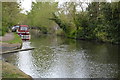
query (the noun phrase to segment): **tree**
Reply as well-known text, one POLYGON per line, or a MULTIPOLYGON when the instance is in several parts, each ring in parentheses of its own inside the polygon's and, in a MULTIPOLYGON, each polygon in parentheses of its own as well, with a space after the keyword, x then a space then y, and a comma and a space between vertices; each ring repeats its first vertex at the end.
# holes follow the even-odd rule
POLYGON ((2 34, 3 36, 5 32, 8 32, 8 28, 11 26, 18 24, 20 20, 19 20, 21 16, 19 15, 23 13, 20 13, 20 11, 21 11, 19 3, 15 2, 2 2, 2 30, 3 34, 2 34))
POLYGON ((19 5, 17 2, 2 2, 2 26, 6 26, 4 27, 11 26, 17 24, 18 24, 18 23, 19 17, 18 19, 21 8, 20 10, 19 5))
POLYGON ((28 13, 28 20, 30 21, 27 23, 33 26, 35 26, 42 27, 40 26, 44 27, 48 27, 53 26, 54 23, 52 23, 54 22, 48 19, 51 18, 53 16, 52 13, 55 13, 57 9, 57 3, 42 2, 36 2, 38 3, 34 3, 32 4, 32 8, 31 12, 28 13))

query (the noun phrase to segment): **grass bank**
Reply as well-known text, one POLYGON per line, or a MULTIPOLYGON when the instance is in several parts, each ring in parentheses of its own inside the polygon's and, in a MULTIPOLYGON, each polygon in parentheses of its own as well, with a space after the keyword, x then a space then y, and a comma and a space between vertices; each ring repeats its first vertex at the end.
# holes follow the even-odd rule
POLYGON ((3 61, 0 61, 0 64, 2 64, 2 80, 6 80, 10 78, 23 78, 21 80, 32 80, 32 78, 29 75, 27 75, 16 67, 12 65, 11 64, 3 61), (24 78, 24 79, 23 79, 24 78))
POLYGON ((14 39, 9 41, 1 41, 3 42, 12 44, 17 43, 21 43, 22 45, 22 40, 21 39, 17 33, 14 33, 14 39))
MULTIPOLYGON (((2 64, 2 80, 10 80, 8 79, 15 80, 32 80, 32 78, 28 75, 23 72, 19 69, 13 65, 4 61, 1 61, 0 59, 0 64, 2 64)), ((14 36, 14 38, 10 40, 6 41, 2 41, 2 47, 5 47, 3 46, 8 47, 15 47, 17 49, 22 47, 22 41, 18 34, 15 33, 11 36, 14 36)), ((9 38, 9 37, 10 36, 6 37, 9 38)), ((7 51, 6 49, 5 51, 7 51)), ((11 49, 12 51, 12 48, 11 49)))

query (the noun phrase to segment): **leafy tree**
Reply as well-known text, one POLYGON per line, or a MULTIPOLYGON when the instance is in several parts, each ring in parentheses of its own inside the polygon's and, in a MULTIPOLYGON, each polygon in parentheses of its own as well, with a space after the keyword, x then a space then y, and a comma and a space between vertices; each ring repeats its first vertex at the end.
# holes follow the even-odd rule
POLYGON ((3 36, 5 32, 8 32, 8 29, 9 27, 19 23, 20 15, 21 14, 20 11, 21 11, 20 6, 17 2, 2 2, 2 30, 3 34, 2 34, 3 36))
POLYGON ((76 35, 76 38, 81 39, 93 39, 101 41, 115 42, 119 43, 120 41, 120 27, 119 29, 120 23, 120 11, 119 13, 120 7, 120 2, 92 2, 87 4, 88 6, 86 10, 86 12, 82 7, 82 3, 65 3, 65 5, 60 10, 59 14, 55 16, 53 20, 57 23, 60 27, 67 35, 65 36, 69 36, 72 35, 72 32, 75 32, 74 38, 76 35), (79 4, 80 6, 82 11, 78 12, 76 9, 76 6, 77 8, 79 4))
POLYGON ((18 24, 18 23, 19 17, 18 19, 20 11, 19 4, 15 2, 2 2, 2 26, 11 26, 17 24, 18 24))
POLYGON ((43 27, 45 27, 49 29, 55 25, 56 24, 52 21, 48 19, 54 16, 51 14, 54 13, 58 10, 57 9, 58 3, 53 2, 49 3, 51 2, 36 2, 38 3, 34 3, 32 4, 32 8, 31 12, 28 13, 28 24, 32 26, 43 27))
POLYGON ((107 7, 107 9, 105 9, 103 13, 104 13, 105 19, 107 22, 110 25, 107 27, 107 32, 108 32, 109 37, 112 40, 116 42, 117 41, 118 42, 120 41, 120 29, 119 26, 120 26, 120 11, 119 11, 120 10, 120 2, 112 2, 112 3, 110 3, 109 7, 107 7), (108 10, 110 10, 108 11, 108 10), (110 12, 109 11, 110 11, 110 12))

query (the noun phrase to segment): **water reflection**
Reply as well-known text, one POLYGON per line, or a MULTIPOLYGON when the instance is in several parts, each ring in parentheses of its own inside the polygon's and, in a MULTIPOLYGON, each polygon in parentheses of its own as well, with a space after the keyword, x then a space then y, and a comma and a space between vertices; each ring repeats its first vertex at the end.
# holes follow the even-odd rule
POLYGON ((23 44, 23 48, 27 48, 33 46, 31 47, 36 47, 36 49, 32 51, 23 51, 15 54, 5 55, 3 57, 13 64, 20 68, 21 70, 30 75, 34 78, 41 78, 39 77, 46 78, 104 78, 116 78, 118 75, 118 47, 117 45, 105 44, 100 44, 95 42, 81 41, 77 41, 70 39, 63 38, 54 36, 40 36, 39 38, 35 36, 33 36, 31 42, 24 42, 23 44))

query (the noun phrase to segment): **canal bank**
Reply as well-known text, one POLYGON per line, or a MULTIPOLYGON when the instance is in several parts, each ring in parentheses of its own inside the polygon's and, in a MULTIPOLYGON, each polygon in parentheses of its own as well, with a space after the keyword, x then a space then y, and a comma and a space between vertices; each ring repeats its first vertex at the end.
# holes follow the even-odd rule
MULTIPOLYGON (((5 36, 1 36, 0 39, 0 45, 1 49, 0 52, 2 53, 8 51, 17 50, 15 49, 20 49, 22 46, 22 41, 20 37, 15 33, 6 33, 5 36)), ((27 78, 27 80, 32 80, 32 78, 28 75, 26 74, 22 71, 13 65, 7 62, 0 60, 0 64, 3 64, 1 65, 2 67, 2 77, 3 79, 8 78, 27 78)), ((3 57, 3 54, 2 55, 3 57)))
POLYGON ((20 49, 22 46, 22 41, 20 37, 15 33, 6 33, 6 35, 1 37, 0 38, 0 43, 1 51, 0 52, 11 51, 11 50, 20 49))

